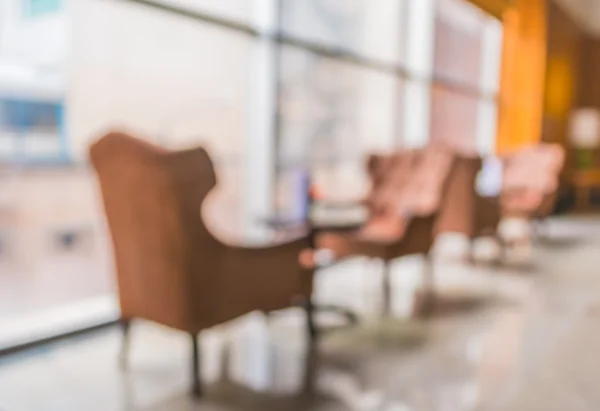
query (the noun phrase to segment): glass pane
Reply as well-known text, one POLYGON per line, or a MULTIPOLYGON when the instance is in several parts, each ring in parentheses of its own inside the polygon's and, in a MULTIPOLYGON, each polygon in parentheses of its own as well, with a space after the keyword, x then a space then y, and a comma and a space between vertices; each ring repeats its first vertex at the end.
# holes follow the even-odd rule
POLYGON ((0 20, 0 224, 0 347, 15 340, 7 324, 18 323, 32 335, 43 337, 43 332, 56 331, 43 326, 60 322, 55 316, 68 316, 68 327, 83 326, 117 315, 111 247, 95 176, 86 157, 89 144, 109 129, 125 129, 134 134, 170 148, 181 148, 201 144, 207 146, 215 159, 228 206, 224 211, 234 214, 241 190, 241 158, 247 128, 250 73, 247 66, 253 52, 253 40, 233 32, 131 3, 100 0, 79 0, 70 2, 68 7, 44 15, 44 26, 33 17, 23 20, 19 0, 1 1, 0 20), (42 53, 30 38, 47 47, 42 53), (52 39, 49 43, 39 42, 40 38, 52 39))
POLYGON ((252 40, 225 29, 153 10, 143 6, 93 0, 79 2, 75 27, 79 35, 74 40, 74 49, 76 69, 71 80, 69 131, 79 156, 83 157, 90 140, 108 127, 120 126, 137 132, 155 142, 170 148, 183 148, 203 144, 209 149, 217 163, 221 183, 227 189, 228 195, 235 196, 240 192, 238 174, 229 169, 240 165, 247 120, 246 106, 250 77, 246 67, 252 56, 252 40), (113 29, 109 32, 104 28, 112 23, 113 29))
POLYGON ((442 140, 451 143, 453 146, 470 150, 476 149, 476 142, 478 122, 478 98, 458 93, 441 85, 434 85, 432 89, 431 135, 432 140, 442 140))
POLYGON ((364 158, 369 152, 388 150, 396 146, 398 138, 401 86, 395 77, 319 56, 294 48, 284 48, 282 55, 280 108, 281 112, 281 135, 278 158, 281 168, 289 170, 307 164, 311 166, 318 184, 328 195, 349 197, 360 194, 364 188, 361 182, 364 171, 364 158))
POLYGON ((499 90, 502 49, 503 28, 502 23, 494 19, 488 18, 485 23, 483 35, 483 48, 481 82, 481 90, 485 96, 479 103, 478 118, 477 146, 480 154, 487 155, 494 153, 497 133, 497 113, 498 109, 496 97, 499 90))
POLYGON ((435 22, 434 73, 437 78, 469 85, 475 88, 480 88, 483 36, 484 24, 488 17, 482 11, 465 0, 437 0, 435 22))
POLYGON ((431 135, 433 139, 442 139, 470 149, 476 149, 482 153, 489 153, 495 142, 495 121, 496 103, 493 99, 498 90, 499 85, 502 42, 502 24, 465 0, 436 0, 435 27, 434 68, 435 84, 432 88, 432 114, 431 135))
POLYGON ((483 35, 483 45, 481 79, 481 90, 488 95, 494 95, 498 93, 500 84, 500 76, 502 56, 503 30, 502 23, 494 19, 488 18, 485 23, 483 35))
POLYGON ((157 3, 162 3, 195 12, 207 13, 219 17, 226 18, 238 21, 242 23, 251 24, 253 20, 253 15, 256 0, 153 0, 157 3))
POLYGON ((282 29, 283 33, 300 39, 325 45, 332 48, 346 50, 368 57, 391 62, 402 62, 403 51, 404 15, 406 0, 282 0, 282 29))

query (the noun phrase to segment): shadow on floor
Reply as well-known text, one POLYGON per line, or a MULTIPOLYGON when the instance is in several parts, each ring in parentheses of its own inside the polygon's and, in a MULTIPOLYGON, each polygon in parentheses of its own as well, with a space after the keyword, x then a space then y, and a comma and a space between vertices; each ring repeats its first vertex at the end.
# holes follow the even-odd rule
POLYGON ((536 239, 537 245, 544 248, 549 249, 559 249, 566 250, 575 248, 585 243, 586 242, 585 238, 573 236, 541 236, 536 239))

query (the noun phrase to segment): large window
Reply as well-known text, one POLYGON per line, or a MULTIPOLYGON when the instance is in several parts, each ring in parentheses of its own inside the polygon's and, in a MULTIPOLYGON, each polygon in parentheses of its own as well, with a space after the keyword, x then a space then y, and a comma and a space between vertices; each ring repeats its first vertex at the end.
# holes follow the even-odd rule
POLYGON ((400 137, 403 75, 401 75, 404 50, 405 23, 407 2, 403 0, 337 0, 333 1, 313 0, 301 1, 281 0, 281 31, 284 45, 279 56, 279 86, 280 128, 277 137, 277 206, 285 210, 294 199, 289 190, 295 185, 291 182, 299 169, 309 169, 315 182, 330 196, 357 197, 365 190, 364 158, 367 153, 392 149, 400 144, 400 137))
MULTIPOLYGON (((232 202, 237 201, 241 191, 241 164, 250 113, 250 76, 248 66, 253 57, 253 39, 217 25, 202 24, 195 20, 131 3, 121 4, 117 1, 82 0, 74 2, 74 28, 79 35, 73 39, 74 66, 70 86, 70 102, 69 130, 75 150, 81 159, 85 159, 87 148, 91 140, 107 129, 116 127, 130 130, 158 144, 174 149, 202 144, 208 148, 217 165, 221 182, 232 202)), ((197 6, 220 3, 206 1, 197 6)), ((218 10, 224 13, 230 9, 222 7, 218 10)))
POLYGON ((423 146, 432 140, 444 140, 463 150, 489 153, 493 148, 496 129, 495 123, 502 25, 465 0, 309 0, 303 1, 281 0, 281 29, 283 45, 279 54, 279 81, 280 127, 276 137, 278 181, 276 201, 284 209, 292 202, 293 178, 301 168, 310 169, 314 179, 326 195, 354 197, 365 191, 364 162, 368 153, 403 147, 423 146))
POLYGON ((108 129, 124 129, 169 149, 205 145, 216 162, 222 199, 217 226, 222 223, 245 235, 265 213, 293 210, 295 201, 294 180, 300 171, 309 171, 325 195, 355 199, 368 189, 363 165, 367 154, 423 145, 437 138, 483 154, 493 150, 502 25, 464 0, 92 0, 59 0, 42 2, 3 0, 0 6, 0 347, 10 342, 6 337, 11 324, 30 324, 32 338, 57 329, 62 315, 73 328, 117 317, 113 269, 108 235, 95 179, 87 159, 88 145, 108 129))
POLYGON ((390 63, 402 62, 404 41, 404 17, 407 0, 307 0, 303 1, 291 0, 281 0, 281 32, 297 41, 311 43, 331 49, 345 51, 365 57, 390 63))
POLYGON ((280 100, 281 127, 278 145, 278 158, 281 188, 292 187, 289 180, 299 168, 309 167, 316 183, 330 194, 349 196, 361 194, 361 182, 364 178, 364 153, 393 149, 397 142, 399 115, 398 96, 401 91, 401 80, 394 76, 312 53, 298 48, 285 47, 282 52, 280 100))
MULTIPOLYGON (((251 107, 248 62, 253 59, 253 38, 214 24, 203 24, 193 19, 128 2, 97 0, 61 1, 56 8, 37 13, 23 12, 30 3, 20 0, 2 0, 0 15, 7 22, 0 27, 0 86, 0 349, 6 346, 116 319, 118 315, 110 243, 95 177, 86 157, 89 144, 109 129, 123 129, 172 149, 206 144, 214 158, 226 199, 223 220, 240 225, 239 203, 242 196, 242 162, 251 107)), ((221 2, 207 1, 207 7, 221 2)))

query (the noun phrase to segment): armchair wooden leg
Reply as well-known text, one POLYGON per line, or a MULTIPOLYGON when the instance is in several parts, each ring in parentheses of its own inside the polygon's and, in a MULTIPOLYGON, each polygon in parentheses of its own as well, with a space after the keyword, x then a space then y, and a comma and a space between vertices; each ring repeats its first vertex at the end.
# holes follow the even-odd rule
POLYGON ((191 369, 192 373, 192 395, 196 398, 200 398, 202 394, 202 390, 200 374, 200 357, 198 339, 198 335, 193 333, 190 334, 191 339, 192 349, 192 365, 191 369))
POLYGON ((303 307, 305 311, 307 331, 310 339, 312 341, 317 337, 318 331, 315 322, 315 307, 310 296, 304 302, 303 307))
POLYGON ((548 237, 545 233, 545 225, 546 227, 545 221, 541 218, 536 218, 531 221, 531 233, 532 241, 540 241, 538 240, 545 238, 543 237, 548 237))
POLYGON ((119 366, 123 371, 127 368, 130 343, 131 319, 122 319, 120 323, 121 328, 122 332, 122 339, 121 348, 119 354, 119 366))
POLYGON ((474 236, 470 238, 469 237, 469 242, 467 254, 468 252, 467 259, 466 259, 468 263, 473 265, 477 263, 476 259, 475 258, 476 242, 478 238, 478 237, 474 236))
POLYGON ((391 274, 391 262, 387 261, 384 261, 383 271, 382 296, 382 312, 383 316, 391 316, 391 301, 392 297, 391 274))
POLYGON ((423 271, 423 277, 422 304, 420 314, 423 317, 428 317, 435 311, 436 296, 433 261, 431 256, 428 252, 425 256, 423 271))
POLYGON ((507 262, 510 255, 510 243, 508 242, 498 234, 497 233, 496 238, 500 245, 501 250, 500 253, 499 263, 505 263, 507 262))

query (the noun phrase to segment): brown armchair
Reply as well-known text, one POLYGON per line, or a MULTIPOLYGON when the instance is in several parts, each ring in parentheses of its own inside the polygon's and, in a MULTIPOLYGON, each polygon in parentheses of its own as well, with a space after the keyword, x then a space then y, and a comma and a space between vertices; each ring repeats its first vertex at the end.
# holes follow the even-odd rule
POLYGON ((500 219, 499 201, 497 197, 483 197, 476 191, 476 182, 478 174, 482 166, 482 158, 475 155, 471 156, 462 154, 455 154, 455 166, 454 171, 449 179, 447 191, 440 208, 436 229, 436 234, 447 233, 459 233, 468 237, 471 241, 481 236, 496 236, 496 232, 500 219))
POLYGON ((500 197, 483 197, 476 192, 476 179, 482 164, 481 157, 457 155, 455 169, 449 181, 447 194, 442 205, 438 222, 437 232, 456 232, 464 234, 472 239, 483 236, 493 236, 503 243, 497 232, 501 217, 543 218, 550 214, 555 202, 558 184, 558 175, 564 161, 564 152, 559 146, 548 144, 540 144, 522 150, 504 158, 504 177, 500 197))
POLYGON ((201 207, 206 197, 216 184, 215 170, 207 152, 201 148, 183 151, 167 151, 122 133, 114 132, 103 137, 90 147, 90 157, 98 175, 113 244, 124 337, 121 358, 124 362, 127 351, 130 320, 137 318, 149 320, 189 333, 192 343, 193 393, 198 397, 201 392, 198 363, 199 359, 197 334, 202 330, 230 320, 255 310, 270 311, 286 308, 297 302, 302 302, 307 312, 307 323, 310 334, 314 335, 311 298, 313 276, 311 271, 299 266, 299 253, 310 246, 308 239, 303 238, 268 248, 255 249, 226 245, 210 233, 201 217, 201 207))
MULTIPOLYGON (((370 218, 366 225, 357 231, 349 234, 331 233, 324 233, 317 238, 317 248, 332 250, 337 259, 360 255, 383 260, 385 264, 383 288, 384 312, 389 313, 391 301, 391 291, 389 264, 393 259, 412 254, 428 254, 433 244, 435 222, 447 189, 448 178, 455 168, 453 155, 442 146, 433 145, 424 150, 406 150, 387 156, 370 157, 368 168, 373 182, 371 192, 366 201, 370 210, 370 218)), ((425 292, 423 302, 429 309, 433 292, 433 279, 429 261, 425 271, 425 292)))
POLYGON ((481 158, 477 156, 471 157, 467 156, 455 155, 455 164, 454 171, 449 179, 446 194, 442 202, 436 226, 436 234, 447 233, 460 233, 465 235, 470 238, 474 238, 478 235, 479 229, 476 218, 478 209, 478 205, 476 187, 476 178, 482 164, 481 158))

